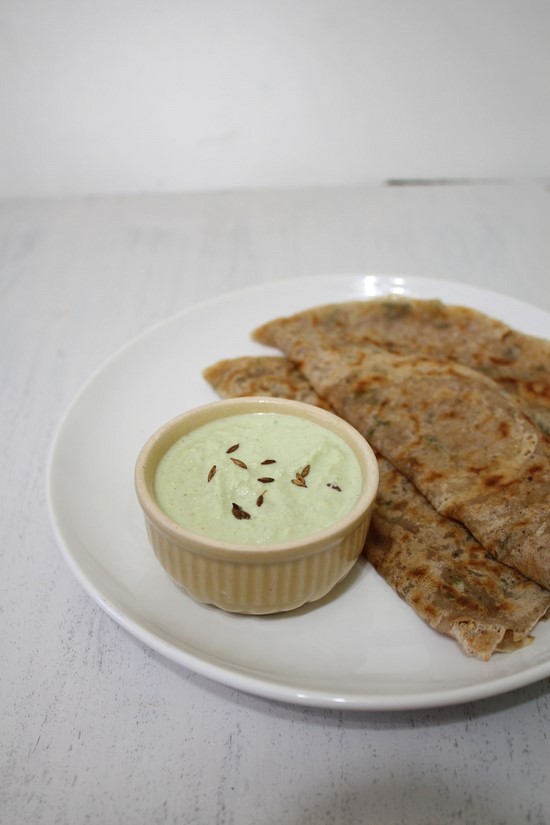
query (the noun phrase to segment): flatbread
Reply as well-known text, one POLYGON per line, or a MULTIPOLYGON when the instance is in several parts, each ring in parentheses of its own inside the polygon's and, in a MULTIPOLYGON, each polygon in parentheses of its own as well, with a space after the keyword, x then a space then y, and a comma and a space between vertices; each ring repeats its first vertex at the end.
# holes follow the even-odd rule
POLYGON ((204 377, 222 397, 256 396, 261 395, 285 398, 299 401, 328 409, 329 405, 321 399, 308 382, 286 359, 279 356, 257 356, 222 360, 206 368, 203 372, 204 377))
POLYGON ((347 334, 344 326, 329 330, 327 322, 320 323, 317 309, 275 321, 253 334, 255 338, 275 345, 297 366, 318 393, 342 416, 366 436, 373 446, 421 491, 441 515, 461 521, 491 555, 545 587, 550 589, 550 442, 524 413, 518 401, 482 374, 455 362, 399 355, 347 334))
MULTIPOLYGON (((462 525, 440 516, 420 493, 383 458, 379 458, 380 486, 365 550, 367 558, 391 587, 435 630, 454 638, 466 654, 487 661, 494 652, 515 650, 531 641, 530 631, 550 608, 550 593, 488 555, 462 525)), ((327 403, 316 394, 302 374, 287 359, 276 357, 245 357, 218 362, 204 371, 204 376, 222 397, 249 395, 273 395, 302 400, 327 408, 327 403)))
MULTIPOLYGON (((434 360, 452 360, 476 370, 491 378, 499 384, 500 388, 516 397, 526 413, 544 433, 550 436, 550 341, 521 333, 485 314, 467 307, 446 305, 439 300, 423 300, 391 295, 369 300, 347 302, 322 306, 312 310, 315 326, 326 333, 328 339, 345 334, 346 338, 371 343, 401 355, 415 354, 434 360)), ((256 337, 266 343, 271 343, 271 324, 257 331, 256 337)))

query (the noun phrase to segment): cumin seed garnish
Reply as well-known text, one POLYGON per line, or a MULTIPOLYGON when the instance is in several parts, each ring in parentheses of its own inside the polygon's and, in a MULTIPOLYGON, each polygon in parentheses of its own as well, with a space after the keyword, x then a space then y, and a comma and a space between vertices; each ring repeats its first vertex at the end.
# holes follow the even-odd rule
POLYGON ((210 482, 214 476, 216 472, 217 468, 216 465, 213 465, 208 474, 207 481, 208 482, 210 482))
POLYGON ((261 465, 268 465, 276 463, 276 460, 274 459, 267 459, 263 461, 262 460, 261 465))
POLYGON ((258 498, 257 497, 256 504, 259 508, 260 507, 262 506, 264 502, 264 498, 266 491, 265 491, 263 492, 262 492, 258 498))
POLYGON ((305 477, 309 472, 310 468, 308 464, 304 469, 305 471, 300 472, 296 472, 294 481, 292 480, 295 485, 302 487, 307 487, 307 482, 306 484, 305 477))
POLYGON ((299 475, 303 478, 304 478, 309 474, 310 470, 311 469, 309 464, 304 467, 299 475))
POLYGON ((241 506, 236 503, 232 503, 232 512, 233 516, 239 520, 246 519, 250 519, 250 514, 244 510, 241 506))
POLYGON ((238 443, 229 447, 226 451, 227 454, 229 454, 235 451, 239 448, 240 445, 238 443))
POLYGON ((244 469, 247 469, 247 465, 242 461, 239 459, 231 457, 231 461, 236 465, 244 469))
POLYGON ((261 477, 256 480, 259 481, 261 483, 265 484, 274 482, 275 479, 271 477, 261 477))

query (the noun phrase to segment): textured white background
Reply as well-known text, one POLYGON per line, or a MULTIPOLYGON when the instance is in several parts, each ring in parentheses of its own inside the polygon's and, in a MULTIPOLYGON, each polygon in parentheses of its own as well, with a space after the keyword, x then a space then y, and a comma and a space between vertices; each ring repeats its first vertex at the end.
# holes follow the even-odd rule
POLYGON ((550 175, 550 3, 541 0, 246 0, 1 0, 0 11, 0 196, 108 193, 258 187, 355 184, 392 178, 445 177, 537 177, 550 175))

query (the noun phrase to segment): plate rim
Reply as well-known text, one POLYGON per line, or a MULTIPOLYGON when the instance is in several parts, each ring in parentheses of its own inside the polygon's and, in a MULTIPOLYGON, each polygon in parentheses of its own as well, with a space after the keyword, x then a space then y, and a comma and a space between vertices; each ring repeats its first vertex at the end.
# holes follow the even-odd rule
POLYGON ((87 391, 109 366, 137 344, 163 327, 174 323, 193 313, 203 311, 232 299, 299 284, 301 289, 309 283, 332 283, 345 291, 345 283, 357 278, 397 286, 407 285, 407 294, 414 295, 415 287, 433 287, 436 296, 439 287, 477 295, 480 299, 498 298, 512 307, 516 305, 527 312, 550 318, 547 311, 507 294, 457 281, 406 274, 348 272, 277 279, 233 290, 211 297, 173 313, 149 326, 131 338, 102 361, 82 384, 66 407, 54 431, 47 457, 46 474, 46 500, 50 524, 62 557, 79 583, 97 605, 130 634, 169 660, 213 681, 255 696, 300 706, 357 711, 401 711, 444 707, 494 697, 529 685, 550 676, 550 659, 533 665, 525 670, 480 683, 449 689, 409 694, 389 695, 373 692, 368 695, 345 691, 340 692, 293 687, 245 673, 237 667, 232 669, 206 660, 168 641, 140 624, 109 599, 84 571, 65 541, 57 518, 54 501, 55 461, 62 439, 65 425, 87 391))

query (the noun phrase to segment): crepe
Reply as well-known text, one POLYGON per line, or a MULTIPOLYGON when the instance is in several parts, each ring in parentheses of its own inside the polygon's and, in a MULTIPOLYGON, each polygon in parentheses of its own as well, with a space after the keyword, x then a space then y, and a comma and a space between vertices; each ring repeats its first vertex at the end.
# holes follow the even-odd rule
POLYGON ((386 459, 422 492, 441 515, 460 521, 493 556, 544 587, 550 588, 550 442, 524 413, 518 401, 484 375, 458 363, 396 354, 348 334, 345 327, 320 322, 317 309, 272 322, 253 333, 256 339, 276 346, 297 366, 317 392, 344 418, 354 425, 386 459))
MULTIPOLYGON (((524 334, 485 314, 467 307, 447 305, 438 300, 424 300, 392 295, 366 301, 356 301, 321 306, 312 311, 316 327, 326 333, 328 340, 344 332, 346 337, 374 344, 400 355, 414 354, 437 360, 452 360, 476 370, 496 381, 501 389, 515 396, 527 414, 543 432, 550 436, 550 341, 524 334)), ((270 343, 272 326, 268 325, 257 333, 264 343, 270 343)))
MULTIPOLYGON (((434 629, 455 639, 466 654, 487 661, 494 652, 515 650, 531 641, 530 631, 550 607, 550 593, 491 557, 462 526, 439 515, 421 494, 383 458, 379 458, 380 484, 365 551, 368 559, 391 587, 434 629)), ((245 357, 221 361, 205 370, 203 375, 222 397, 249 395, 280 395, 327 408, 326 402, 317 395, 300 372, 286 358, 268 357, 245 357)))

